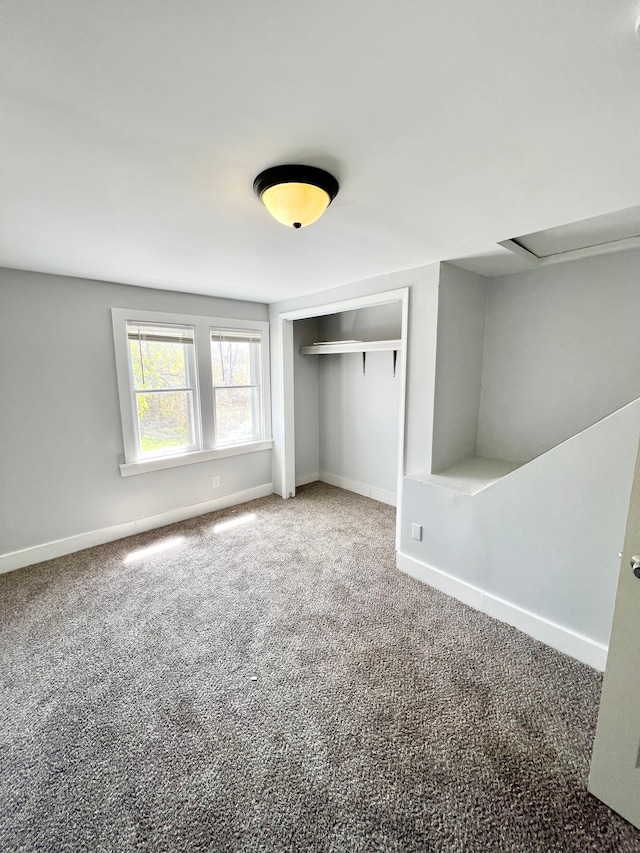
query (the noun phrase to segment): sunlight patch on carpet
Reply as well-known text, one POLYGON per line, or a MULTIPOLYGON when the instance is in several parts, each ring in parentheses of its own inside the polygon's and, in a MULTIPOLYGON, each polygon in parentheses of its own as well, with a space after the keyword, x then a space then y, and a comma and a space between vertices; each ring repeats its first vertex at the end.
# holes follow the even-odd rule
POLYGON ((254 521, 256 517, 256 513, 248 513, 238 517, 213 525, 213 533, 219 533, 254 521))
POLYGON ((163 540, 147 547, 130 552, 123 561, 127 564, 177 547, 184 543, 186 537, 180 536, 163 540))

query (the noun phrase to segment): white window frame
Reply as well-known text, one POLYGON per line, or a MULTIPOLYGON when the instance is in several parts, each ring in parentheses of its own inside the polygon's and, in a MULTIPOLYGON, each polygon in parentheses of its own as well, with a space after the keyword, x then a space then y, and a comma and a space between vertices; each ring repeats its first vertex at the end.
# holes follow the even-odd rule
POLYGON ((133 309, 111 308, 117 376, 125 459, 119 466, 121 475, 125 476, 247 453, 272 449, 269 348, 269 322, 178 314, 133 309), (137 435, 137 418, 134 406, 135 395, 132 381, 126 323, 138 323, 149 324, 193 326, 197 382, 198 405, 193 406, 200 414, 199 434, 200 448, 189 451, 143 458, 139 457, 137 435), (211 332, 216 329, 259 331, 261 335, 260 371, 262 404, 261 419, 262 439, 216 446, 215 436, 212 365, 211 360, 211 332))

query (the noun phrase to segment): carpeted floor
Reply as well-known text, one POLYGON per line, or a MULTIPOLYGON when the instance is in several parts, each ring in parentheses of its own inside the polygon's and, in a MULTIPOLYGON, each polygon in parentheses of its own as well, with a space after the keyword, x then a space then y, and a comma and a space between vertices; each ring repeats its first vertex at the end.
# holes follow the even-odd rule
POLYGON ((0 576, 1 705, 0 712, 0 850, 5 851, 247 851, 363 851, 514 851, 640 852, 640 833, 585 791, 601 681, 598 673, 395 571, 393 508, 326 485, 314 483, 289 502, 273 497, 0 576), (172 548, 125 562, 132 551, 168 541, 172 548), (241 522, 220 530, 224 521, 241 522))

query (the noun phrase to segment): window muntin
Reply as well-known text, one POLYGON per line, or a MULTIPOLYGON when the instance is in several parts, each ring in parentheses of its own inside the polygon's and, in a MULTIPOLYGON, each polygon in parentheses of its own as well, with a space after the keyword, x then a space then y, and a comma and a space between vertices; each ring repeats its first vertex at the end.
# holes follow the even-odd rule
POLYGON ((136 429, 137 450, 140 458, 153 458, 161 455, 192 451, 200 448, 199 421, 197 409, 197 380, 194 330, 191 326, 146 324, 126 322, 136 429))
POLYGON ((250 441, 260 440, 263 436, 263 426, 261 384, 261 332, 226 329, 211 329, 211 355, 213 386, 213 398, 216 446, 223 446, 250 441))

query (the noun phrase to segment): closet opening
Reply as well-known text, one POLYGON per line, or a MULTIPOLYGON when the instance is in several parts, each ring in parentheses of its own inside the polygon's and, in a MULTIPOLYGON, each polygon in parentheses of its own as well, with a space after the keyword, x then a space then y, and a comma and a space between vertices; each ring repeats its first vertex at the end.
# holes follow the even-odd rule
MULTIPOLYGON (((297 487, 319 480, 397 507, 400 503, 404 470, 404 427, 408 301, 408 287, 357 299, 280 314, 278 320, 282 360, 280 377, 282 384, 281 432, 275 431, 274 446, 284 498, 293 497, 297 487)), ((396 512, 396 545, 398 541, 398 516, 396 512)))

